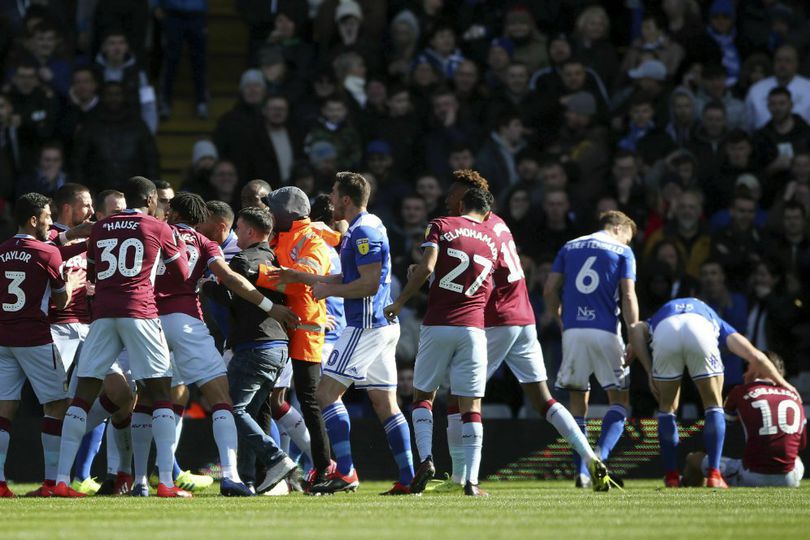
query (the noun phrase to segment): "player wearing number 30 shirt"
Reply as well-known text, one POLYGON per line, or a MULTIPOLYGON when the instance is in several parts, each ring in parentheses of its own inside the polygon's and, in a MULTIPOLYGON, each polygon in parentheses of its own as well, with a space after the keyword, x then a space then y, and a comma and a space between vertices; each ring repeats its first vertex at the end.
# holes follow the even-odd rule
POLYGON ((387 317, 392 318, 430 275, 434 276, 429 290, 428 305, 420 333, 419 346, 414 369, 414 398, 413 421, 418 452, 422 462, 411 486, 413 492, 421 492, 435 471, 432 461, 432 406, 436 390, 449 378, 453 392, 459 399, 459 408, 463 416, 463 435, 466 472, 465 491, 468 495, 484 495, 477 485, 483 433, 480 411, 480 399, 484 394, 486 381, 487 347, 484 329, 484 311, 492 286, 491 276, 498 257, 498 249, 491 230, 484 222, 491 205, 491 194, 479 188, 471 188, 462 197, 460 216, 441 218, 432 221, 426 234, 423 260, 413 271, 399 298, 384 310, 387 317))

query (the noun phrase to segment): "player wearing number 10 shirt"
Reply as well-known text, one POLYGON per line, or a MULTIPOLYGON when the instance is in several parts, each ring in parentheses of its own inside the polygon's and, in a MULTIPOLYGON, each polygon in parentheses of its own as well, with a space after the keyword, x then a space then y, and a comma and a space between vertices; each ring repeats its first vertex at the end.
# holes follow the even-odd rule
POLYGON ((81 439, 88 425, 88 412, 98 393, 106 373, 125 346, 128 352, 133 379, 141 381, 154 399, 152 430, 157 449, 157 461, 160 479, 158 497, 190 497, 188 493, 175 488, 172 477, 173 455, 172 448, 175 438, 175 419, 169 396, 171 369, 168 349, 159 321, 155 297, 154 282, 158 264, 161 260, 178 283, 186 280, 188 272, 187 255, 169 226, 153 217, 157 206, 157 191, 154 183, 144 177, 133 177, 124 184, 124 193, 129 209, 97 222, 93 227, 88 240, 88 279, 96 283, 92 323, 80 354, 76 394, 65 416, 63 427, 57 484, 53 494, 64 497, 84 496, 70 488, 70 471, 81 439))
POLYGON ((462 432, 465 468, 465 494, 472 496, 487 495, 478 486, 478 471, 480 464, 483 435, 480 410, 480 399, 484 394, 486 382, 487 348, 484 326, 484 311, 492 286, 491 276, 498 257, 498 248, 490 227, 483 223, 492 203, 492 194, 479 188, 471 188, 462 197, 459 216, 440 218, 431 222, 427 230, 422 261, 416 266, 399 298, 385 309, 386 316, 392 318, 432 273, 434 277, 429 290, 427 311, 422 324, 414 370, 414 395, 413 422, 418 452, 422 461, 411 485, 411 492, 420 493, 435 473, 432 456, 433 415, 432 406, 436 391, 449 378, 453 393, 458 399, 463 421, 462 432))
MULTIPOLYGON (((628 245, 636 231, 636 224, 622 212, 608 211, 600 216, 601 231, 566 242, 558 253, 544 290, 544 296, 550 313, 560 314, 563 332, 563 357, 556 383, 557 388, 569 390, 571 411, 584 433, 590 377, 592 373, 607 392, 611 407, 604 416, 596 453, 604 462, 623 433, 629 405, 628 391, 629 371, 624 361, 624 344, 621 336, 618 316, 621 312, 628 327, 638 321, 638 304, 635 292, 636 265, 633 251, 628 245)), ((573 460, 578 471, 577 486, 588 487, 592 482, 584 462, 576 454, 573 460)))

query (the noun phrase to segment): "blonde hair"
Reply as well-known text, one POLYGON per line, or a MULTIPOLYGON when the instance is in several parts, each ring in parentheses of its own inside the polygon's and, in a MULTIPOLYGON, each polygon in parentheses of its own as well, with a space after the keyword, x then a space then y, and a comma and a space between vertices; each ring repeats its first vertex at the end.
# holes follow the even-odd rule
POLYGON ((604 35, 601 37, 608 37, 610 32, 610 20, 606 11, 602 6, 590 6, 582 11, 577 18, 575 27, 576 29, 576 33, 580 36, 584 34, 585 25, 590 18, 596 16, 601 17, 605 25, 604 35))

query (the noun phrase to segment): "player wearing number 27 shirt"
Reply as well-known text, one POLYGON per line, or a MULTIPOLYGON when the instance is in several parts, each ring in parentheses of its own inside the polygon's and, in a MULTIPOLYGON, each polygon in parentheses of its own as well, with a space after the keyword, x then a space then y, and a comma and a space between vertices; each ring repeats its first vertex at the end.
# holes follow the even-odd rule
MULTIPOLYGON (((569 390, 571 411, 584 433, 590 375, 595 374, 597 380, 607 392, 611 407, 603 418, 601 433, 597 443, 597 453, 601 460, 606 460, 623 432, 629 404, 628 394, 629 370, 624 362, 624 344, 621 336, 618 316, 621 312, 628 327, 638 321, 638 304, 635 292, 636 267, 634 254, 629 244, 636 230, 636 224, 622 212, 608 211, 600 216, 601 231, 566 242, 558 253, 544 290, 544 297, 551 313, 560 315, 563 332, 563 357, 556 383, 557 388, 569 390)), ((579 471, 576 485, 586 487, 590 484, 590 478, 583 462, 575 454, 574 461, 579 471)))
POLYGON ((421 463, 411 486, 411 492, 421 492, 435 472, 432 456, 432 406, 436 390, 449 378, 453 394, 458 397, 463 422, 462 431, 465 468, 465 493, 472 496, 486 495, 477 487, 483 434, 480 410, 480 399, 484 394, 486 381, 487 351, 484 312, 492 287, 492 273, 498 258, 498 248, 491 228, 483 222, 490 209, 492 194, 477 187, 468 190, 461 199, 459 216, 440 218, 430 222, 426 235, 423 259, 413 271, 399 298, 384 310, 387 317, 392 318, 432 273, 433 279, 429 291, 427 311, 423 320, 414 370, 414 393, 413 424, 421 463))

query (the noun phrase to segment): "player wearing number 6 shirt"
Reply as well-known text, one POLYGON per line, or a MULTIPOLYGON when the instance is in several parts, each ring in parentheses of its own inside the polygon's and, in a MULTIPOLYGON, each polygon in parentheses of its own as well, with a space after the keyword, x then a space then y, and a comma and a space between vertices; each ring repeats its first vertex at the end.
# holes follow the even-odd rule
POLYGON ((15 496, 6 485, 4 467, 9 445, 11 422, 18 406, 24 381, 29 380, 38 400, 43 406, 42 436, 46 485, 54 485, 62 421, 67 405, 67 379, 64 366, 53 344, 48 321, 48 306, 51 299, 56 307, 63 309, 70 301, 73 282, 66 284, 63 278, 62 257, 54 245, 46 243, 51 219, 48 197, 30 192, 16 201, 14 212, 19 233, 0 245, 0 359, 0 498, 15 496))
MULTIPOLYGON (((485 309, 485 330, 487 341, 487 381, 504 362, 515 375, 533 407, 554 426, 588 465, 592 476, 600 480, 594 483, 594 489, 605 490, 609 485, 606 468, 597 457, 570 412, 552 398, 548 388, 542 350, 537 337, 534 313, 530 304, 525 278, 511 231, 500 217, 492 212, 484 224, 490 227, 498 249, 498 258, 493 274, 493 290, 485 309)), ((448 400, 448 420, 447 437, 453 467, 451 478, 432 489, 436 491, 454 491, 459 489, 465 475, 462 439, 462 422, 456 397, 451 395, 448 400)), ((460 200, 470 187, 488 188, 488 182, 475 171, 460 170, 454 172, 454 182, 447 194, 446 204, 449 215, 459 215, 460 200)))
POLYGON ((71 466, 88 421, 88 412, 99 391, 103 378, 124 347, 128 350, 132 376, 146 387, 155 401, 152 417, 152 430, 157 449, 157 461, 160 479, 158 497, 190 497, 189 493, 175 487, 172 478, 173 453, 172 448, 175 436, 174 415, 169 396, 171 369, 168 350, 158 317, 154 288, 154 281, 158 263, 162 261, 171 275, 180 283, 188 277, 188 262, 185 252, 168 225, 153 218, 157 205, 157 191, 154 183, 144 177, 133 177, 126 182, 123 189, 128 209, 98 222, 93 226, 88 242, 88 278, 96 284, 92 323, 80 354, 76 394, 66 414, 63 426, 57 482, 54 495, 65 497, 84 496, 69 487, 71 466))
MULTIPOLYGON (((610 406, 602 421, 602 428, 597 444, 597 454, 602 461, 606 461, 611 451, 622 435, 629 406, 628 390, 629 370, 624 362, 624 344, 621 336, 618 316, 621 310, 627 327, 638 321, 638 304, 635 292, 635 258, 629 244, 636 231, 636 224, 622 212, 608 211, 600 216, 601 231, 566 242, 557 255, 544 290, 544 297, 551 314, 560 315, 563 332, 563 357, 556 383, 557 388, 568 390, 570 397, 569 408, 583 432, 587 432, 585 420, 588 405, 589 379, 592 373, 607 392, 610 406)), ((586 487, 593 482, 583 462, 576 453, 573 461, 578 471, 576 486, 586 487)))
POLYGON ((411 485, 411 492, 422 492, 435 471, 432 456, 433 415, 432 406, 437 389, 446 381, 448 373, 453 394, 457 396, 463 421, 462 433, 465 465, 465 494, 472 496, 488 495, 477 486, 483 437, 480 403, 485 391, 487 359, 484 326, 484 311, 492 286, 492 272, 498 257, 498 248, 491 229, 483 223, 491 206, 492 194, 479 188, 471 188, 462 196, 460 216, 440 218, 431 222, 427 230, 422 261, 414 268, 399 298, 383 311, 390 321, 398 315, 402 307, 421 287, 432 273, 433 277, 429 292, 427 309, 420 332, 419 344, 414 370, 414 403, 412 416, 418 452, 422 461, 411 485))
POLYGON ((679 444, 675 414, 679 399, 680 382, 684 369, 688 370, 698 389, 705 409, 704 440, 707 452, 707 486, 723 488, 728 487, 721 474, 720 467, 725 431, 725 419, 721 405, 724 367, 720 358, 720 347, 724 346, 749 363, 747 377, 765 377, 791 389, 768 358, 732 327, 720 318, 714 310, 697 298, 679 298, 667 302, 648 321, 635 323, 630 330, 632 349, 650 376, 651 389, 659 403, 658 428, 660 447, 666 472, 665 483, 666 487, 678 487, 680 483, 677 452, 679 444), (651 345, 652 357, 648 349, 651 345))

